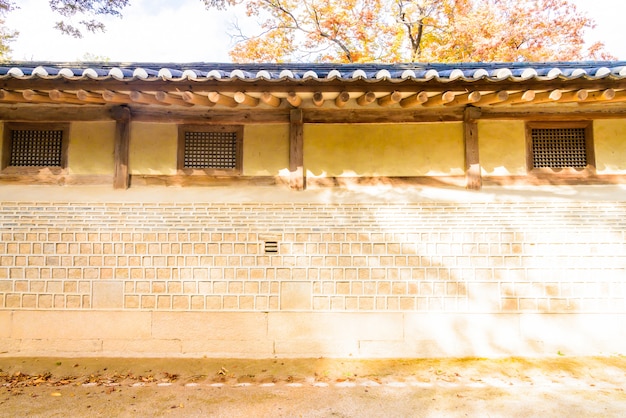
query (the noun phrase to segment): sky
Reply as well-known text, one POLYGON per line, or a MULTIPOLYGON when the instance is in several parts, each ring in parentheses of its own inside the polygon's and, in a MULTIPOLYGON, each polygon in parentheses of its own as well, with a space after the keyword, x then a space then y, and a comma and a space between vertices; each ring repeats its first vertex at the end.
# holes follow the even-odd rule
MULTIPOLYGON (((54 24, 61 17, 51 12, 47 0, 18 0, 20 9, 12 12, 6 18, 7 27, 19 30, 20 34, 17 40, 11 44, 13 60, 69 62, 84 60, 89 56, 108 59, 113 62, 175 62, 179 63, 202 62, 231 62, 227 52, 233 44, 229 34, 234 32, 233 23, 238 22, 240 26, 255 25, 243 14, 243 9, 226 11, 206 10, 201 0, 131 0, 132 5, 123 11, 123 18, 104 18, 108 30, 104 33, 85 33, 83 39, 75 39, 54 29, 54 24)), ((623 26, 623 17, 626 13, 626 0, 570 0, 596 22, 597 27, 586 32, 588 42, 603 41, 608 52, 622 60, 626 60, 626 40, 621 34, 623 26)))

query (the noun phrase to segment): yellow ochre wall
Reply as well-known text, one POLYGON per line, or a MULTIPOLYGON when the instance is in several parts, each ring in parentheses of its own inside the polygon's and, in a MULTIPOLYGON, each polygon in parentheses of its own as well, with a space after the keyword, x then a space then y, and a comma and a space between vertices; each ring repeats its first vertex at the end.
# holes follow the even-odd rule
POLYGON ((626 121, 621 119, 613 120, 597 120, 593 122, 596 164, 596 170, 598 174, 626 174, 626 121))
POLYGON ((115 122, 75 122, 71 124, 70 133, 70 138, 68 150, 68 166, 71 174, 77 174, 110 175, 114 173, 114 154, 115 122))
POLYGON ((129 168, 132 175, 174 175, 177 171, 177 146, 178 126, 175 124, 161 124, 137 122, 132 122, 130 129, 129 168))
POLYGON ((246 125, 244 129, 243 152, 243 175, 252 176, 274 176, 278 175, 280 170, 289 168, 289 124, 270 124, 268 125, 246 125))
POLYGON ((424 123, 422 124, 382 124, 378 125, 322 124, 308 124, 304 126, 304 168, 313 176, 374 176, 379 175, 396 176, 455 175, 464 174, 463 123, 424 123))
MULTIPOLYGON (((304 164, 310 176, 391 176, 462 175, 464 171, 463 123, 423 123, 419 124, 305 124, 304 129, 304 164)), ((482 120, 478 122, 480 160, 483 176, 526 175, 525 121, 509 120, 482 120)), ((175 175, 176 168, 178 125, 169 123, 132 122, 131 127, 130 160, 130 173, 137 175, 175 175)), ((115 121, 75 122, 71 123, 68 161, 70 174, 78 175, 112 175, 114 170, 115 121)), ((261 124, 244 126, 243 157, 243 176, 275 176, 289 167, 289 124, 261 124)), ((626 119, 593 120, 596 168, 598 174, 626 174, 626 119)), ((0 124, 0 136, 4 125, 0 124)))
MULTIPOLYGON (((483 176, 514 175, 526 175, 525 121, 503 120, 478 121, 480 162, 483 176)), ((622 174, 626 173, 626 121, 619 119, 593 121, 594 146, 595 150, 596 170, 598 174, 622 174)))
MULTIPOLYGON (((131 137, 129 162, 131 174, 140 175, 150 174, 169 175, 176 174, 177 158, 178 124, 160 124, 135 122, 131 124, 131 137)), ((268 125, 248 125, 244 126, 243 155, 243 175, 256 176, 277 175, 281 169, 288 168, 289 154, 289 124, 270 124, 268 125)))
POLYGON ((478 121, 479 155, 482 171, 482 175, 486 176, 511 175, 526 175, 525 125, 525 121, 519 121, 501 120, 497 121, 478 121))

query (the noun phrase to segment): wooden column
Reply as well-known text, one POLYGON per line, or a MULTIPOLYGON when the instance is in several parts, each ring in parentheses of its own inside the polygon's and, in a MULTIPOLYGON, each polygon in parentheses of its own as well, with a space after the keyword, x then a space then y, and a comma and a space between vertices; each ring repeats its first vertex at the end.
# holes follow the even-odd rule
POLYGON ((130 125, 131 114, 129 108, 124 106, 117 106, 112 109, 111 113, 116 122, 116 128, 114 154, 114 189, 127 189, 130 184, 130 180, 128 164, 129 160, 130 125))
POLYGON ((469 106, 464 109, 464 137, 465 155, 466 177, 466 187, 471 190, 480 190, 482 186, 481 170, 479 158, 478 128, 476 120, 480 117, 481 113, 480 109, 469 106))
POLYGON ((290 111, 290 147, 289 160, 290 182, 290 187, 295 190, 303 190, 305 187, 305 178, 303 166, 303 113, 301 109, 294 109, 290 111))

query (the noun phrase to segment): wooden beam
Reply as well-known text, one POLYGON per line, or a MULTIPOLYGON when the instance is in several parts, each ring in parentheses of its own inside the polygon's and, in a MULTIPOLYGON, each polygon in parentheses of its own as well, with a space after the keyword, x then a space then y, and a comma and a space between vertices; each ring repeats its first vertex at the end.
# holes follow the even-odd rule
POLYGON ((335 105, 340 108, 344 106, 350 100, 350 96, 349 92, 345 91, 341 91, 335 100, 335 105))
POLYGON ((238 106, 238 104, 233 98, 219 93, 219 92, 214 91, 208 93, 208 97, 211 102, 229 107, 233 107, 233 108, 238 106))
POLYGON ((315 92, 313 95, 312 100, 314 105, 318 107, 324 106, 323 105, 325 100, 322 92, 315 92))
POLYGON ((404 108, 408 108, 413 107, 424 104, 428 101, 428 94, 423 91, 418 93, 411 96, 405 98, 400 101, 400 106, 404 108))
POLYGON ((162 91, 156 91, 155 96, 156 100, 162 104, 173 105, 188 107, 193 106, 193 104, 186 101, 181 97, 173 94, 162 91))
POLYGON ((525 91, 522 91, 510 94, 506 100, 499 102, 492 103, 490 106, 498 106, 516 104, 527 104, 531 102, 535 99, 536 94, 534 90, 529 90, 525 91))
POLYGON ((303 123, 304 125, 303 112, 301 109, 293 109, 290 113, 290 150, 289 159, 290 181, 290 187, 295 190, 303 190, 305 187, 305 179, 303 163, 303 123))
POLYGON ((361 106, 366 106, 372 103, 376 100, 376 96, 374 92, 369 91, 357 98, 357 104, 361 106))
POLYGON ((131 182, 133 186, 164 186, 187 187, 210 186, 270 186, 283 185, 287 182, 280 177, 266 176, 245 176, 193 175, 180 174, 170 175, 136 175, 131 175, 131 182))
POLYGON ((215 103, 210 100, 207 96, 203 96, 190 91, 184 91, 181 96, 184 101, 195 105, 211 107, 215 106, 215 103))
POLYGON ((132 116, 132 121, 145 122, 187 124, 222 125, 233 124, 237 125, 248 124, 273 124, 278 123, 289 124, 289 108, 253 110, 249 109, 236 110, 219 108, 202 108, 194 107, 182 112, 173 112, 170 108, 159 106, 137 106, 131 108, 132 116))
POLYGON ((298 107, 302 104, 302 99, 297 93, 293 92, 289 92, 286 98, 287 102, 292 106, 294 107, 298 107))
POLYGON ((480 190, 482 186, 481 169, 479 157, 478 128, 477 120, 480 116, 481 113, 479 109, 471 107, 467 107, 464 111, 464 135, 465 153, 466 175, 467 182, 466 187, 471 190, 480 190))
POLYGON ((506 91, 502 90, 493 93, 487 94, 482 96, 481 99, 474 103, 475 106, 482 106, 495 104, 507 100, 510 94, 506 91))
POLYGON ((447 103, 444 103, 445 106, 464 106, 468 104, 471 104, 479 102, 482 96, 480 92, 476 91, 456 95, 453 100, 447 103))
POLYGON ((0 120, 9 121, 48 122, 96 121, 111 121, 110 109, 103 106, 82 105, 79 110, 75 107, 54 105, 50 106, 38 106, 36 111, 33 111, 33 107, 29 104, 24 105, 6 106, 0 106, 0 120))
POLYGON ((233 97, 235 101, 239 104, 241 104, 253 107, 257 106, 259 103, 259 99, 248 95, 245 93, 240 91, 235 93, 233 97))
POLYGON ((430 97, 428 99, 426 102, 422 103, 422 106, 427 107, 431 107, 445 104, 450 102, 454 100, 455 94, 449 90, 438 95, 430 97))
POLYGON ((281 99, 275 96, 268 92, 264 92, 261 96, 261 101, 266 104, 273 107, 279 107, 281 103, 281 99))
POLYGON ((382 97, 378 99, 378 102, 379 106, 385 107, 396 103, 399 103, 402 98, 402 94, 398 91, 394 91, 388 95, 382 97))
POLYGON ((129 166, 128 168, 129 159, 130 129, 131 112, 127 107, 121 106, 116 106, 111 111, 111 116, 116 122, 116 127, 114 153, 114 176, 113 185, 114 189, 126 189, 130 186, 129 166))
POLYGON ((304 115, 305 123, 397 123, 443 122, 459 122, 463 120, 463 113, 462 109, 456 108, 449 108, 432 110, 426 109, 417 111, 413 110, 394 109, 393 111, 385 110, 380 111, 380 108, 367 108, 359 110, 347 109, 307 109, 304 115))

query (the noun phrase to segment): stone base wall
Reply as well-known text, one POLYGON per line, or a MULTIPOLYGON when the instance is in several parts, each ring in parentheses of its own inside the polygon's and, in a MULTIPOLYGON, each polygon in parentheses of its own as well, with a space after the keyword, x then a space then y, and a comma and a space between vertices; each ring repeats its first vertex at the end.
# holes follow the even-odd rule
POLYGON ((563 353, 594 354, 626 351, 626 203, 622 201, 527 200, 521 201, 482 201, 329 202, 164 202, 21 200, 2 199, 0 209, 0 351, 5 355, 102 355, 266 357, 274 356, 399 357, 526 355, 563 353))

